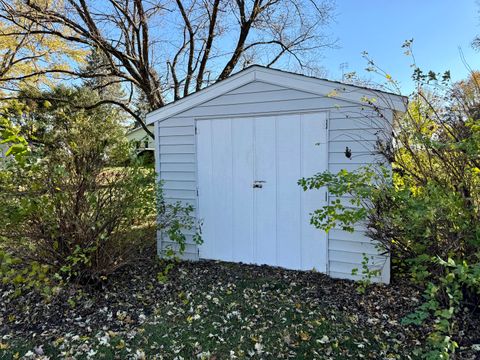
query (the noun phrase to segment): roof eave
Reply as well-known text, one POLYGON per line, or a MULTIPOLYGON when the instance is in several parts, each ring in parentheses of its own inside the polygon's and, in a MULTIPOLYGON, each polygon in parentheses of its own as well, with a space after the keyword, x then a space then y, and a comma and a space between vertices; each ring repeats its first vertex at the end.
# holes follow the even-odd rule
POLYGON ((252 67, 233 75, 225 80, 218 82, 203 89, 186 97, 169 104, 161 108, 154 110, 146 115, 146 124, 149 125, 175 115, 179 113, 187 110, 202 103, 210 100, 225 93, 247 84, 255 80, 255 68, 252 67), (190 105, 186 105, 189 103, 190 101, 190 105))
POLYGON ((226 93, 256 80, 276 85, 285 86, 301 91, 312 93, 318 95, 351 102, 367 106, 377 106, 381 108, 389 108, 393 110, 402 112, 406 111, 407 98, 403 96, 390 93, 379 90, 364 88, 317 78, 313 78, 280 70, 272 69, 259 66, 252 66, 231 76, 231 77, 205 88, 200 91, 151 112, 147 114, 146 122, 148 126, 155 122, 164 120, 213 99, 226 93))

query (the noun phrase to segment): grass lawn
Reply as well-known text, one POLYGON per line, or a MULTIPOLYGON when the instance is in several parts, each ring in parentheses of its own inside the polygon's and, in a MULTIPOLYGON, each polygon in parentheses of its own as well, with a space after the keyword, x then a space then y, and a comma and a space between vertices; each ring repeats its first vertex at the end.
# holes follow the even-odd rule
POLYGON ((402 327, 399 320, 419 303, 419 294, 415 289, 399 284, 388 287, 380 285, 372 286, 365 295, 357 294, 354 282, 330 279, 322 274, 216 262, 180 263, 171 274, 169 282, 163 285, 155 279, 161 265, 152 261, 137 267, 123 270, 95 292, 82 290, 63 292, 47 304, 36 295, 30 294, 8 301, 8 289, 4 288, 2 300, 0 359, 23 358, 115 359, 120 358, 143 359, 241 359, 245 358, 268 359, 303 359, 414 358, 423 336, 417 329, 402 327))

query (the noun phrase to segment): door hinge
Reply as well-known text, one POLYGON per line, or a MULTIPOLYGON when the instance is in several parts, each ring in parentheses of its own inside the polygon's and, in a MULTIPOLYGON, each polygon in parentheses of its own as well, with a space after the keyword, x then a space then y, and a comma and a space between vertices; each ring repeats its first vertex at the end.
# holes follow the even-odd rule
POLYGON ((325 122, 325 128, 328 129, 328 119, 326 119, 325 122))
POLYGON ((195 134, 197 135, 198 134, 198 130, 196 124, 195 126, 195 134))
POLYGON ((196 195, 198 198, 199 194, 199 191, 197 186, 196 191, 196 195))
POLYGON ((327 190, 326 192, 325 190, 325 202, 329 201, 328 200, 327 190))

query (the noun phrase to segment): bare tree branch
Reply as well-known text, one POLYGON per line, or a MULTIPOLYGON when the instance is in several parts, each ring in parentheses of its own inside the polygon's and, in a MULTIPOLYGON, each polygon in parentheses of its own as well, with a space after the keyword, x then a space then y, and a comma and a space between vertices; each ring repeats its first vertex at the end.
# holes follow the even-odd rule
POLYGON ((332 43, 323 35, 322 29, 329 20, 332 9, 331 0, 239 0, 231 1, 209 0, 167 0, 163 2, 135 0, 67 0, 63 2, 40 2, 33 0, 23 0, 13 3, 9 0, 0 0, 0 20, 9 27, 0 37, 15 39, 22 51, 22 37, 28 40, 37 37, 57 39, 84 49, 95 49, 104 55, 105 63, 99 71, 84 72, 68 69, 42 67, 43 54, 8 53, 4 51, 0 66, 5 69, 22 65, 31 60, 39 65, 29 74, 3 72, 0 67, 0 88, 13 90, 20 87, 22 81, 39 76, 69 76, 73 79, 85 79, 109 76, 108 83, 124 84, 128 96, 124 100, 118 99, 109 102, 127 111, 146 131, 145 119, 137 115, 136 105, 139 99, 145 99, 148 110, 162 107, 172 100, 177 100, 214 82, 227 78, 241 66, 251 63, 257 63, 272 66, 285 57, 293 59, 302 67, 318 54, 315 52, 332 43))

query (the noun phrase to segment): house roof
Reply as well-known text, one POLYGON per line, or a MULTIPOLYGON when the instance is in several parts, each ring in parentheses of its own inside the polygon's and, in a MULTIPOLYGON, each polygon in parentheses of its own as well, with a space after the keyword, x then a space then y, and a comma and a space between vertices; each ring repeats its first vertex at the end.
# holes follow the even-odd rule
POLYGON ((314 94, 361 104, 366 105, 368 100, 374 99, 375 105, 384 108, 389 108, 398 111, 405 111, 406 103, 406 97, 380 90, 348 84, 340 82, 303 75, 281 70, 269 68, 257 65, 253 65, 225 79, 151 112, 147 114, 147 124, 151 124, 155 122, 164 120, 215 98, 254 81, 260 81, 266 83, 290 88, 314 94))
POLYGON ((137 126, 139 127, 135 127, 133 128, 127 129, 126 134, 127 136, 137 132, 140 131, 146 132, 145 131, 141 126, 137 126))

